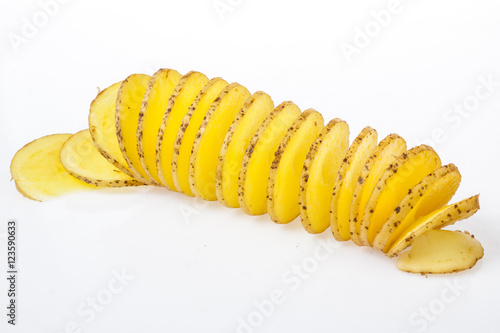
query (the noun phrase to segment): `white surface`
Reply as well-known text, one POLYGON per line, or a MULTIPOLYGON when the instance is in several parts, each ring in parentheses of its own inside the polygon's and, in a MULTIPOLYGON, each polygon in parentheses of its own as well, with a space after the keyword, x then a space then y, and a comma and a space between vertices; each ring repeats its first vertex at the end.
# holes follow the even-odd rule
POLYGON ((0 1, 0 135, 1 143, 0 186, 0 266, 5 272, 5 224, 9 217, 19 221, 19 294, 18 325, 14 328, 6 324, 7 283, 0 272, 0 332, 64 332, 74 321, 78 332, 237 332, 241 319, 256 325, 240 332, 471 332, 492 332, 497 326, 500 259, 499 247, 498 158, 500 111, 500 85, 455 127, 443 117, 454 104, 470 101, 483 76, 500 83, 499 2, 494 0, 400 1, 400 11, 349 63, 340 48, 342 42, 353 44, 356 28, 364 29, 373 19, 369 12, 388 8, 389 1, 302 1, 220 0, 233 6, 220 18, 211 0, 189 1, 69 1, 15 52, 8 33, 21 34, 22 27, 42 10, 37 0, 0 1), (267 216, 251 217, 216 203, 205 203, 160 189, 140 188, 75 194, 41 204, 22 198, 10 181, 9 160, 22 145, 45 134, 72 132, 85 128, 89 105, 97 91, 135 72, 151 74, 160 67, 171 67, 184 73, 192 69, 241 83, 253 91, 264 90, 278 103, 291 99, 304 110, 312 106, 327 118, 341 117, 351 125, 351 139, 367 124, 377 129, 381 137, 395 131, 414 145, 424 142, 440 127, 447 138, 433 144, 445 163, 455 162, 464 178, 455 199, 459 200, 481 192, 481 212, 453 228, 469 230, 483 243, 486 255, 473 270, 447 276, 418 276, 397 271, 395 262, 375 251, 348 243, 335 243, 329 232, 314 236, 303 231, 299 221, 283 226, 273 224, 267 216), (113 272, 122 272, 135 277, 96 312, 86 305, 88 298, 109 296, 108 284, 117 289, 113 272), (256 304, 281 294, 280 302, 267 316, 259 315, 256 304), (304 264, 309 273, 300 277, 291 270, 304 264), (319 248, 321 240, 333 245, 330 253, 319 248), (430 307, 427 319, 418 313, 430 307), (454 282, 462 289, 450 289, 454 282))

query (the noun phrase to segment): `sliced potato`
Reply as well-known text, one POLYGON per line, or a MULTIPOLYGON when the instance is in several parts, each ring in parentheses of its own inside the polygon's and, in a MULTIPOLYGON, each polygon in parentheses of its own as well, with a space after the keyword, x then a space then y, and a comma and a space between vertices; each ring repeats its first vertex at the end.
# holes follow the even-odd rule
POLYGON ((182 75, 177 71, 170 69, 159 69, 152 77, 148 84, 142 103, 139 114, 137 130, 137 149, 141 165, 148 178, 157 185, 160 184, 156 162, 156 147, 158 132, 162 122, 164 113, 166 109, 169 100, 182 75))
POLYGON ((130 169, 123 155, 118 142, 116 130, 116 105, 117 95, 122 83, 118 82, 100 92, 92 102, 88 119, 89 123, 89 129, 95 146, 104 157, 124 173, 134 177, 134 173, 130 169))
POLYGON ((293 102, 284 102, 277 106, 265 121, 261 124, 251 140, 243 159, 242 165, 238 179, 238 198, 241 209, 246 213, 250 215, 261 215, 267 213, 267 189, 270 169, 276 152, 288 129, 294 122, 301 113, 300 109, 293 102))
POLYGON ((410 246, 415 238, 429 230, 434 229, 438 229, 446 227, 471 216, 477 212, 479 208, 479 195, 474 196, 456 203, 448 205, 416 220, 411 226, 407 228, 403 234, 397 239, 395 241, 389 250, 386 255, 392 257, 397 255, 408 246, 410 246))
POLYGON ((173 181, 172 166, 172 160, 175 142, 177 134, 183 119, 196 97, 209 80, 204 74, 197 72, 191 71, 180 79, 168 102, 166 110, 163 116, 162 123, 159 129, 158 133, 156 151, 156 162, 160 183, 168 188, 172 190, 179 191, 176 187, 173 181))
POLYGON ((303 167, 300 184, 299 203, 301 221, 304 228, 310 233, 320 233, 326 230, 330 225, 330 208, 332 195, 338 171, 349 146, 349 127, 345 121, 338 119, 333 119, 324 128, 309 150, 303 167))
POLYGON ((38 201, 44 201, 62 194, 70 193, 74 191, 95 189, 98 187, 86 183, 73 177, 67 173, 60 160, 59 155, 62 145, 73 135, 69 134, 53 134, 35 140, 21 148, 15 155, 12 160, 10 167, 11 174, 18 190, 22 195, 30 199, 38 201))
POLYGON ((403 271, 414 273, 427 274, 438 274, 451 273, 465 270, 473 267, 479 259, 483 257, 484 251, 480 242, 472 235, 458 231, 442 230, 429 230, 415 239, 410 250, 400 255, 397 261, 397 268, 403 271))
POLYGON ((415 220, 436 210, 447 204, 451 199, 460 185, 461 176, 456 166, 452 164, 443 166, 427 176, 418 184, 413 187, 403 199, 393 212, 390 217, 378 232, 373 243, 373 247, 382 251, 387 252, 392 244, 415 220))
POLYGON ((235 208, 239 207, 238 196, 238 178, 245 152, 254 134, 262 123, 274 109, 274 104, 270 96, 263 92, 259 91, 252 95, 245 103, 228 130, 221 149, 216 172, 216 194, 219 201, 225 206, 235 208))
POLYGON ((194 142, 199 129, 211 105, 225 87, 229 84, 221 78, 214 78, 207 83, 200 92, 184 117, 178 131, 174 146, 172 161, 172 169, 174 186, 188 196, 194 196, 190 188, 189 181, 189 166, 190 158, 194 142))
POLYGON ((360 226, 360 239, 363 245, 371 245, 378 231, 387 220, 400 202, 408 192, 412 188, 422 180, 425 176, 434 171, 442 165, 439 157, 435 151, 430 147, 425 145, 421 145, 410 150, 402 154, 387 168, 374 189, 366 205, 364 214, 360 226))
POLYGON ((311 146, 321 132, 324 126, 324 119, 320 113, 312 109, 308 109, 299 116, 288 130, 280 145, 275 153, 275 157, 272 163, 269 175, 267 197, 267 210, 272 220, 277 223, 283 224, 291 222, 300 214, 299 201, 299 196, 300 180, 306 156, 311 146))
POLYGON ((353 200, 350 209, 350 228, 351 238, 354 243, 361 246, 360 236, 360 222, 363 218, 365 207, 378 181, 382 176, 384 172, 395 159, 407 149, 405 140, 396 134, 390 134, 380 142, 373 152, 364 166, 354 188, 353 195, 353 200))
POLYGON ((365 127, 353 142, 344 159, 337 176, 336 184, 333 190, 330 215, 331 229, 335 239, 339 241, 345 241, 351 239, 350 222, 350 210, 353 199, 353 193, 356 183, 360 177, 361 171, 367 160, 372 153, 377 144, 377 140, 378 136, 376 131, 370 127, 365 127))
POLYGON ((189 174, 190 188, 194 195, 200 198, 213 201, 217 200, 216 191, 216 172, 220 150, 227 132, 233 120, 241 109, 246 101, 250 96, 249 91, 243 86, 236 83, 232 83, 223 90, 210 107, 196 136, 193 145, 192 153, 190 157, 189 174))
POLYGON ((123 81, 121 86, 118 92, 116 106, 116 131, 119 145, 123 155, 128 164, 129 168, 137 179, 145 183, 151 183, 141 164, 137 148, 137 131, 140 111, 142 101, 151 77, 143 74, 133 74, 123 81))
POLYGON ((74 177, 88 184, 103 187, 118 187, 142 185, 142 183, 126 174, 122 172, 101 155, 94 145, 88 128, 70 136, 60 149, 60 161, 68 173, 74 177))

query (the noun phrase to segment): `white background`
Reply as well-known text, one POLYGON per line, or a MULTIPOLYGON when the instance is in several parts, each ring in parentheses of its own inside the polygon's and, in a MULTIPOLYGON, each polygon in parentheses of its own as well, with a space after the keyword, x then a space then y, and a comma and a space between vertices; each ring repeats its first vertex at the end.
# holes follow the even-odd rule
POLYGON ((0 0, 0 176, 0 266, 5 272, 6 252, 5 235, 7 219, 16 218, 19 226, 18 326, 6 325, 7 282, 0 272, 0 332, 252 332, 471 332, 491 332, 497 329, 500 268, 498 182, 500 103, 500 85, 495 83, 487 96, 479 100, 475 90, 486 93, 482 79, 500 82, 500 2, 492 0, 400 1, 395 14, 381 28, 372 15, 390 7, 390 1, 306 1, 220 0, 226 11, 216 11, 213 0, 186 1, 70 0, 45 14, 38 0, 0 0), (21 197, 10 180, 9 163, 15 152, 30 140, 52 133, 72 133, 87 127, 88 106, 100 89, 135 73, 152 73, 163 66, 183 72, 196 70, 243 84, 253 92, 261 89, 271 95, 276 104, 291 99, 304 110, 311 107, 321 111, 327 120, 340 116, 351 125, 351 141, 364 126, 376 127, 380 138, 394 131, 406 138, 410 145, 433 142, 444 163, 456 163, 464 178, 454 201, 481 193, 481 211, 451 228, 471 231, 484 244, 485 256, 472 270, 452 275, 426 277, 397 271, 394 261, 373 250, 348 243, 335 243, 330 233, 308 235, 297 220, 287 226, 275 225, 267 216, 249 217, 239 210, 226 209, 216 202, 208 204, 157 188, 116 189, 70 195, 41 204, 21 197), (470 102, 463 116, 446 110, 470 102), (341 49, 348 44, 358 50, 348 58, 341 49), (271 294, 282 294, 278 304, 269 306, 271 294), (359 31, 368 28, 371 37, 362 41, 359 31), (121 284, 114 275, 124 273, 130 278, 121 284), (329 252, 320 247, 321 241, 330 244, 329 252), (97 298, 96 310, 88 304, 97 298), (25 28, 30 24, 37 24, 36 30, 25 28), (306 272, 296 275, 297 266, 306 272))

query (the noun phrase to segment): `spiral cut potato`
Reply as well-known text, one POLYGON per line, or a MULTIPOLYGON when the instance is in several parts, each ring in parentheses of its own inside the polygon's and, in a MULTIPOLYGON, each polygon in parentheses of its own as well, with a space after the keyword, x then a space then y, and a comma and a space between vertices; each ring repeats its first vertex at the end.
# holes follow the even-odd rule
POLYGON ((455 164, 443 165, 437 153, 430 146, 422 145, 408 150, 404 139, 396 134, 390 134, 379 142, 376 129, 365 127, 349 147, 349 126, 342 119, 334 119, 326 123, 320 113, 310 108, 303 112, 290 100, 276 106, 270 96, 260 91, 251 94, 244 86, 217 78, 210 79, 200 72, 192 71, 183 76, 173 69, 161 69, 153 75, 134 74, 100 92, 91 104, 88 129, 72 135, 62 134, 44 137, 25 146, 14 156, 11 167, 12 176, 20 192, 34 200, 42 200, 76 189, 146 185, 154 185, 207 200, 217 200, 227 207, 240 207, 247 215, 269 214, 274 223, 287 224, 299 216, 303 226, 308 233, 320 233, 329 228, 338 241, 353 240, 354 244, 374 247, 392 258, 414 243, 419 245, 398 262, 398 267, 406 271, 420 273, 448 273, 472 267, 483 254, 480 243, 462 235, 456 235, 440 229, 472 215, 479 209, 478 195, 447 205, 460 185, 461 176, 455 164), (468 244, 474 244, 474 251, 459 251, 468 244), (424 243, 429 241, 429 249, 421 250, 424 243), (438 244, 442 240, 448 251, 438 244))

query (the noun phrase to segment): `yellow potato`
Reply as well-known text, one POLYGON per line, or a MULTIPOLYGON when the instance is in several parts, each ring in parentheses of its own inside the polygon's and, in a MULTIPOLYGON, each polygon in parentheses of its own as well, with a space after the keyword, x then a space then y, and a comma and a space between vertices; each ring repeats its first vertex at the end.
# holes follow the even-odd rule
POLYGON ((174 186, 188 196, 194 196, 190 188, 189 181, 189 168, 190 158, 194 142, 199 129, 210 107, 222 91, 229 84, 221 78, 214 78, 207 83, 199 93, 190 107, 179 128, 175 142, 172 160, 172 169, 174 186))
POLYGON ((365 127, 351 145, 341 165, 333 192, 331 204, 331 210, 330 219, 332 232, 336 240, 341 241, 345 241, 351 239, 350 224, 350 210, 353 199, 353 192, 355 185, 358 181, 363 167, 377 144, 377 132, 370 127, 365 127))
POLYGON ((29 143, 20 149, 15 155, 12 160, 10 168, 11 175, 19 192, 24 196, 30 199, 38 201, 43 201, 64 194, 80 190, 86 190, 95 189, 98 187, 86 183, 73 177, 67 173, 60 160, 59 156, 61 148, 66 141, 73 135, 70 134, 55 134, 42 137, 29 143))
POLYGON ((400 255, 397 261, 397 268, 403 271, 414 273, 427 274, 438 274, 451 273, 465 270, 473 267, 479 259, 483 257, 484 251, 480 242, 473 236, 466 232, 443 230, 430 230, 415 239, 410 250, 400 255))
POLYGON ((101 187, 118 187, 142 185, 142 183, 126 174, 122 172, 101 155, 94 145, 88 128, 70 136, 60 149, 60 161, 68 173, 74 177, 86 183, 101 187))
POLYGON ((135 178, 145 183, 152 183, 142 167, 137 148, 137 130, 140 110, 142 101, 151 77, 143 74, 133 74, 123 81, 117 95, 116 110, 116 130, 119 146, 126 161, 135 178))
POLYGON ((181 77, 180 73, 171 69, 159 69, 152 77, 148 84, 142 103, 139 114, 137 133, 137 149, 141 165, 148 178, 157 185, 160 184, 156 162, 156 147, 158 132, 162 122, 164 113, 167 107, 170 98, 181 77))
POLYGON ((274 104, 270 96, 260 91, 253 94, 245 103, 243 107, 235 118, 226 135, 221 149, 216 172, 216 194, 219 201, 225 206, 235 208, 239 207, 238 196, 238 178, 245 152, 254 134, 258 128, 274 109, 274 104))
POLYGON ((406 141, 397 134, 390 134, 380 142, 373 152, 364 166, 354 188, 353 195, 353 200, 350 209, 350 229, 352 241, 359 246, 363 245, 360 239, 360 222, 363 218, 365 207, 378 181, 382 176, 387 167, 401 154, 406 151, 406 141))
POLYGON ((330 225, 330 208, 332 195, 338 171, 349 146, 349 127, 345 121, 338 119, 332 119, 324 128, 309 150, 303 167, 300 184, 299 203, 301 222, 306 231, 310 233, 320 233, 326 230, 330 225))
POLYGON ((299 195, 300 181, 305 159, 311 145, 321 132, 324 126, 324 119, 320 113, 312 109, 308 109, 297 118, 293 124, 288 130, 280 145, 275 153, 275 157, 270 169, 267 196, 267 210, 272 220, 277 223, 284 224, 292 221, 300 214, 299 203, 299 195))
POLYGON ((246 213, 250 215, 261 215, 267 213, 267 191, 269 174, 276 152, 288 129, 294 122, 301 113, 300 109, 292 102, 284 102, 277 106, 265 121, 259 126, 246 151, 243 160, 238 180, 238 198, 241 209, 246 213))

